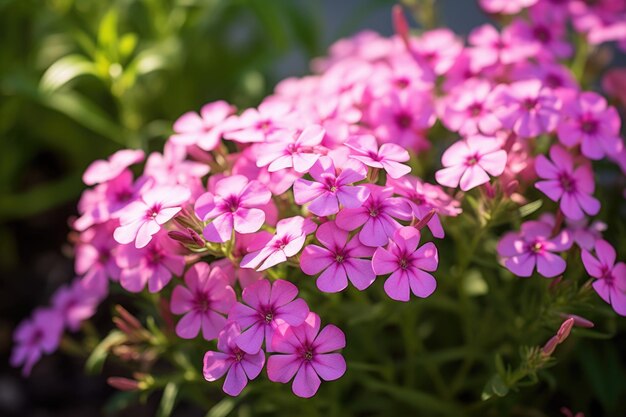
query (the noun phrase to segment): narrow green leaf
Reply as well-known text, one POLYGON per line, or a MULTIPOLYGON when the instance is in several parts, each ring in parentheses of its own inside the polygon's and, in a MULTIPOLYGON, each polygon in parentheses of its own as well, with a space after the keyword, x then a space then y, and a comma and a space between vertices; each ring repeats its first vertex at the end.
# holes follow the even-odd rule
POLYGON ((126 340, 126 336, 121 331, 115 330, 109 333, 95 348, 87 360, 85 365, 87 373, 95 374, 101 372, 102 368, 111 348, 121 343, 126 340))
POLYGON ((534 201, 523 206, 519 208, 519 212, 521 217, 526 217, 532 214, 538 210, 540 209, 543 204, 543 200, 539 199, 539 200, 534 201))
POLYGON ((82 55, 73 54, 65 56, 56 61, 46 70, 41 79, 39 86, 42 91, 47 92, 52 92, 60 88, 74 79, 86 75, 92 75, 97 76, 97 72, 94 63, 88 60, 82 55))
POLYGON ((211 408, 205 417, 226 417, 232 412, 235 407, 236 403, 237 403, 235 399, 231 398, 224 398, 211 408))
POLYGON ((170 382, 165 386, 159 407, 157 412, 156 417, 170 417, 174 408, 175 403, 180 389, 179 385, 174 382, 170 382))

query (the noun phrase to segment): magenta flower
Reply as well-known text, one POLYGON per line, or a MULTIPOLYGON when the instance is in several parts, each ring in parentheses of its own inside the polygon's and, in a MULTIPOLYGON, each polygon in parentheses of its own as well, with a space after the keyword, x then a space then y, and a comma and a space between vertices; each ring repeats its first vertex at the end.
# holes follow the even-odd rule
POLYGON ((578 97, 574 97, 563 105, 563 118, 557 129, 559 140, 565 145, 569 147, 580 144, 582 154, 591 159, 600 159, 606 155, 613 155, 619 153, 623 147, 623 143, 619 135, 621 122, 618 114, 614 107, 608 107, 605 98, 593 92, 582 92, 578 97))
POLYGON ((256 150, 257 158, 256 163, 258 167, 268 166, 268 172, 274 172, 288 168, 292 168, 299 173, 306 173, 318 159, 320 155, 315 149, 322 141, 326 132, 320 125, 310 125, 301 132, 295 138, 291 132, 281 132, 276 139, 272 138, 267 142, 258 145, 256 150))
POLYGON ((234 107, 222 100, 204 105, 201 109, 200 114, 192 111, 185 113, 177 119, 173 126, 175 134, 170 137, 171 141, 176 144, 185 146, 196 145, 205 150, 210 151, 216 148, 219 144, 222 133, 221 126, 228 116, 232 115, 235 111, 234 107))
POLYGON ((203 162, 196 162, 187 159, 187 147, 168 140, 164 146, 163 153, 155 152, 151 153, 146 162, 144 169, 144 175, 148 176, 156 180, 157 184, 162 185, 180 185, 187 186, 193 190, 194 188, 201 189, 200 181, 197 180, 208 174, 210 170, 209 165, 203 162))
POLYGON ((504 258, 504 266, 514 274, 521 277, 530 277, 536 267, 539 274, 550 279, 563 273, 566 267, 566 262, 554 252, 561 252, 569 249, 573 242, 568 231, 563 230, 554 237, 551 224, 539 221, 530 221, 523 223, 519 232, 510 232, 504 235, 497 245, 497 253, 504 258))
POLYGON ((484 72, 485 69, 489 69, 497 64, 504 66, 523 61, 537 52, 537 45, 523 42, 517 36, 509 27, 505 27, 501 33, 491 24, 484 24, 472 30, 468 38, 468 43, 472 46, 467 49, 470 59, 470 69, 475 73, 484 72))
POLYGON ((358 236, 361 243, 367 246, 374 247, 384 246, 396 230, 403 226, 394 219, 399 219, 407 221, 413 219, 413 210, 409 203, 404 198, 392 197, 395 190, 391 187, 383 187, 371 184, 365 184, 369 191, 369 197, 361 207, 351 209, 347 208, 343 209, 337 214, 336 221, 337 226, 345 230, 350 231, 354 230, 362 226, 358 236))
POLYGON ((276 226, 276 234, 261 249, 253 251, 245 255, 242 260, 240 266, 242 268, 253 268, 261 271, 286 261, 288 257, 296 255, 303 247, 307 235, 313 233, 317 225, 308 219, 297 216, 291 218, 283 219, 278 222, 276 226))
POLYGON ((407 150, 398 145, 391 143, 385 143, 379 149, 375 137, 371 135, 361 135, 350 138, 345 144, 352 150, 350 157, 359 161, 368 166, 375 168, 384 169, 391 178, 399 178, 411 172, 410 167, 401 163, 409 160, 410 156, 407 150))
POLYGON ((531 6, 539 0, 480 0, 479 3, 482 8, 486 11, 490 13, 515 14, 519 13, 523 9, 531 6))
POLYGON ((181 285, 176 286, 173 290, 170 305, 171 312, 178 315, 183 314, 176 327, 176 334, 183 339, 191 339, 196 337, 201 330, 205 340, 212 340, 217 338, 219 333, 224 327, 227 319, 224 317, 236 302, 235 292, 227 283, 222 271, 218 269, 211 269, 209 265, 202 261, 191 266, 184 276, 185 286, 181 285))
POLYGON ((242 293, 242 298, 245 304, 237 302, 228 314, 228 319, 239 324, 243 331, 235 341, 238 347, 247 353, 254 354, 260 350, 265 339, 266 350, 271 351, 271 344, 272 336, 279 325, 286 323, 291 326, 298 326, 303 323, 309 313, 309 308, 304 300, 296 297, 299 289, 293 284, 284 280, 276 280, 271 284, 267 279, 263 279, 245 288, 242 293))
POLYGON ((235 341, 239 336, 241 331, 238 324, 229 322, 219 334, 217 345, 219 352, 211 351, 207 351, 204 356, 203 365, 203 374, 206 380, 210 382, 216 381, 226 374, 226 376, 223 386, 224 392, 232 396, 239 395, 249 380, 253 380, 260 374, 265 362, 265 356, 264 351, 260 350, 254 354, 248 354, 240 350, 235 341))
POLYGON ((506 87, 502 86, 499 90, 500 98, 500 104, 498 108, 498 116, 505 127, 511 129, 522 138, 536 137, 542 134, 553 132, 557 127, 559 121, 561 102, 551 89, 545 87, 540 80, 526 80, 513 83, 506 87))
POLYGON ((363 165, 357 161, 350 161, 345 164, 339 175, 337 175, 334 163, 330 157, 322 156, 312 167, 309 173, 316 182, 303 179, 296 180, 293 187, 296 204, 302 205, 309 202, 308 210, 319 216, 327 216, 338 213, 340 204, 348 208, 357 208, 368 198, 368 189, 362 186, 352 186, 348 185, 366 178, 366 171, 363 165))
POLYGON ((437 171, 435 176, 438 183, 445 186, 452 187, 460 186, 461 190, 466 191, 489 181, 489 175, 498 176, 504 172, 507 160, 507 152, 501 149, 498 141, 494 138, 477 135, 455 143, 446 150, 442 156, 442 163, 445 168, 437 171))
POLYGON ((108 160, 97 160, 90 164, 83 175, 83 182, 87 185, 93 185, 109 181, 117 177, 118 176, 131 165, 142 161, 145 156, 144 152, 140 150, 134 150, 126 149, 115 152, 108 160))
POLYGON ((290 126, 289 117, 290 106, 277 101, 266 100, 256 109, 251 108, 246 110, 238 116, 234 115, 228 118, 222 126, 224 138, 241 143, 261 142, 265 140, 272 134, 286 129, 290 126))
POLYGON ((393 299, 399 301, 408 301, 411 293, 422 298, 430 296, 436 289, 436 279, 426 271, 436 271, 438 264, 438 254, 437 249, 431 241, 418 248, 420 237, 419 231, 412 227, 402 227, 395 232, 386 249, 379 247, 374 254, 372 260, 372 267, 375 274, 380 275, 391 274, 384 284, 385 292, 393 299))
POLYGON ((626 316, 626 264, 622 262, 615 263, 616 259, 616 251, 606 240, 597 240, 595 244, 595 249, 596 257, 590 254, 587 250, 583 249, 581 254, 583 263, 588 274, 596 279, 592 284, 594 289, 603 300, 611 305, 616 312, 622 316, 626 316))
POLYGON ((102 294, 87 290, 83 285, 82 280, 76 279, 71 284, 60 287, 55 293, 52 298, 53 309, 60 314, 66 327, 72 331, 78 331, 82 322, 92 317, 95 313, 102 294))
POLYGON ((195 212, 202 221, 213 219, 204 229, 203 233, 205 238, 211 242, 225 242, 231 239, 233 231, 244 234, 259 231, 265 221, 265 213, 261 208, 269 203, 271 196, 270 192, 261 182, 254 180, 250 181, 242 175, 233 175, 219 180, 215 185, 213 193, 208 192, 200 196, 195 203, 195 212))
POLYGON ((74 267, 76 274, 83 276, 82 281, 82 285, 91 291, 95 291, 104 296, 108 290, 109 279, 116 281, 119 280, 121 271, 116 262, 115 254, 119 245, 115 242, 111 236, 117 222, 108 222, 101 225, 96 225, 81 233, 80 240, 75 249, 75 263, 74 267))
POLYGON ((135 248, 143 248, 151 241, 152 237, 160 230, 162 225, 174 217, 182 208, 181 206, 188 201, 191 195, 188 189, 182 186, 158 186, 144 193, 139 200, 133 202, 120 211, 119 217, 120 221, 120 225, 114 232, 113 236, 118 243, 127 244, 135 241, 135 248))
POLYGON ((362 259, 372 257, 374 249, 363 245, 358 239, 354 237, 348 241, 349 233, 341 229, 334 222, 328 222, 321 225, 316 232, 316 238, 324 246, 310 245, 305 247, 300 259, 301 270, 308 275, 315 275, 322 272, 317 279, 317 286, 321 291, 332 293, 344 290, 348 284, 348 279, 358 289, 362 291, 371 285, 375 279, 375 275, 372 269, 370 259, 362 259))
POLYGON ((59 344, 63 329, 63 320, 61 315, 56 310, 39 308, 33 312, 32 317, 21 322, 15 330, 13 337, 15 344, 11 355, 10 362, 13 367, 18 367, 22 366, 22 374, 27 377, 31 372, 33 366, 40 360, 44 353, 49 354, 56 350, 59 344))
POLYGON ((233 288, 237 280, 242 288, 245 288, 253 283, 258 281, 263 278, 263 273, 257 271, 253 269, 245 268, 240 268, 240 263, 243 257, 247 254, 262 249, 272 239, 273 235, 267 231, 263 230, 255 233, 242 235, 236 234, 235 239, 235 243, 232 249, 230 258, 224 258, 216 260, 211 264, 222 269, 229 280, 228 282, 233 288))
POLYGON ((172 241, 164 234, 160 234, 145 247, 138 249, 130 245, 119 247, 115 255, 117 264, 120 269, 120 285, 129 292, 141 292, 147 284, 150 292, 155 293, 161 291, 170 281, 173 274, 181 276, 185 267, 185 258, 177 254, 172 241))
POLYGON ((271 355, 268 359, 267 366, 268 378, 274 382, 287 383, 293 378, 292 390, 295 395, 305 398, 310 398, 316 393, 321 383, 320 378, 326 381, 332 381, 342 377, 346 370, 346 363, 342 355, 336 351, 345 347, 346 342, 344 333, 334 325, 327 325, 320 331, 321 322, 318 315, 311 312, 304 323, 297 327, 283 325, 273 336, 272 345, 273 350, 279 354, 271 355))
POLYGON ((553 145, 549 150, 551 161, 543 155, 536 156, 535 168, 538 175, 544 181, 538 181, 535 186, 552 200, 560 203, 560 208, 566 217, 576 220, 582 219, 585 213, 589 215, 596 215, 600 209, 600 202, 592 196, 595 189, 595 183, 590 165, 586 163, 575 168, 573 157, 559 145, 553 145))

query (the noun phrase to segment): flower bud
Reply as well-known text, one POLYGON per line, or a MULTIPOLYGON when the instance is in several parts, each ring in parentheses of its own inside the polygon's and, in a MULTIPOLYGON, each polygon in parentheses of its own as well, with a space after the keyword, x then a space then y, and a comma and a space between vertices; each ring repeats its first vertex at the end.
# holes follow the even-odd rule
POLYGON ((121 377, 107 377, 107 383, 112 387, 122 391, 135 391, 139 389, 139 382, 135 380, 127 378, 121 377))

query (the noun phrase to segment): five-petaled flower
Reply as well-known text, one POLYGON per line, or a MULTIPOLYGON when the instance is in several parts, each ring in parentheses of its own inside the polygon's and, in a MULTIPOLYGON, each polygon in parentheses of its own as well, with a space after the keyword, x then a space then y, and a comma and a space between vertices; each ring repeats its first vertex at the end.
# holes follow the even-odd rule
POLYGON ((606 241, 601 239, 596 241, 595 246, 596 257, 583 248, 581 255, 584 266, 590 276, 596 278, 592 285, 595 290, 601 298, 612 306, 615 311, 622 316, 626 316, 626 264, 623 262, 616 263, 616 250, 606 241))

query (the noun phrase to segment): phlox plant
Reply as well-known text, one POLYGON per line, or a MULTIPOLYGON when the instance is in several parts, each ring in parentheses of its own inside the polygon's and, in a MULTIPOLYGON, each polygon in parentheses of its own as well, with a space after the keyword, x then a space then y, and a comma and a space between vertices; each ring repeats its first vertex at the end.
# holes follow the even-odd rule
POLYGON ((313 75, 283 80, 257 108, 239 109, 221 100, 180 116, 162 151, 123 150, 89 165, 83 177, 86 186, 71 224, 77 277, 17 327, 11 363, 28 376, 41 357, 58 349, 88 356, 88 370, 101 370, 104 360, 120 362, 127 373, 108 378, 111 385, 139 401, 163 389, 160 416, 171 412, 176 402, 189 401, 216 414, 240 405, 255 415, 304 412, 301 397, 336 415, 408 415, 408 409, 449 416, 531 414, 521 400, 533 384, 569 384, 557 378, 576 342, 586 336, 608 337, 626 311, 626 268, 618 242, 623 228, 626 157, 619 113, 609 98, 619 95, 620 75, 611 74, 603 93, 586 90, 595 84, 590 52, 611 40, 626 49, 626 4, 622 1, 480 0, 480 5, 498 22, 475 28, 465 40, 445 28, 411 34, 401 8, 393 8, 394 36, 386 37, 367 31, 332 44, 329 55, 313 61, 313 75), (98 306, 115 294, 114 329, 100 341, 89 323, 98 306))

